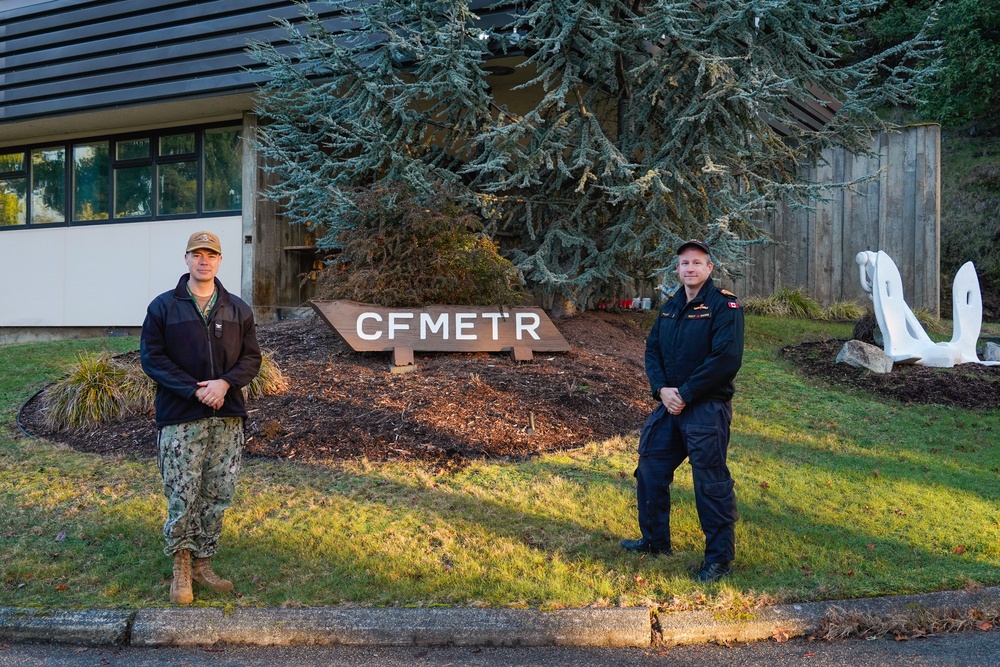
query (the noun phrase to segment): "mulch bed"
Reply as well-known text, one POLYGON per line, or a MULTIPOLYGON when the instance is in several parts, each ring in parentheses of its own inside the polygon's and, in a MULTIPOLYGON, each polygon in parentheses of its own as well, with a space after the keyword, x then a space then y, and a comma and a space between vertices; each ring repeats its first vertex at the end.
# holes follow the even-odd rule
MULTIPOLYGON (((538 353, 530 363, 515 363, 508 354, 416 354, 417 371, 392 375, 388 353, 356 353, 326 324, 316 318, 286 320, 258 326, 261 347, 271 351, 290 384, 285 394, 257 399, 248 404, 246 456, 291 459, 418 459, 444 462, 478 458, 523 458, 547 451, 576 447, 585 443, 639 430, 652 405, 643 368, 645 321, 642 312, 595 312, 555 321, 572 348, 568 353, 538 353)), ((47 432, 41 419, 44 393, 26 405, 20 422, 28 432, 87 452, 125 454, 146 457, 155 456, 155 430, 151 415, 138 415, 85 431, 47 432)))
MULTIPOLYGON (((596 311, 554 321, 573 349, 568 353, 537 354, 531 363, 516 363, 506 354, 417 354, 415 373, 391 374, 388 354, 356 353, 327 325, 317 319, 293 319, 260 325, 257 333, 263 348, 271 350, 290 383, 287 392, 249 403, 246 456, 302 460, 368 459, 373 461, 418 459, 451 466, 473 458, 519 459, 638 431, 653 405, 642 365, 647 317, 644 313, 596 311)), ((805 374, 829 385, 851 387, 877 397, 911 403, 938 403, 976 409, 995 409, 1000 403, 1000 367, 966 364, 949 369, 897 365, 890 374, 880 375, 834 362, 844 340, 828 340, 785 347, 780 354, 805 374)), ((147 457, 155 456, 155 430, 151 415, 141 414, 85 431, 48 432, 41 421, 44 392, 25 406, 20 422, 27 432, 89 452, 147 457)))
POLYGON ((877 374, 845 364, 835 363, 836 357, 846 340, 831 339, 785 347, 781 351, 781 356, 792 363, 804 374, 819 380, 828 385, 850 387, 883 399, 896 400, 906 404, 940 404, 972 409, 995 409, 1000 407, 1000 366, 989 366, 978 364, 963 364, 949 368, 932 367, 917 365, 895 365, 891 373, 877 374))

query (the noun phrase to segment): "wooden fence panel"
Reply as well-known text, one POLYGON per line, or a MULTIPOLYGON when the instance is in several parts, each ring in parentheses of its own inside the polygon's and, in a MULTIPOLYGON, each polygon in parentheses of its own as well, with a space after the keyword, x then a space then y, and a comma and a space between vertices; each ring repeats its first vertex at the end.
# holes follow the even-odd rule
POLYGON ((905 300, 912 309, 924 309, 939 315, 940 283, 940 179, 939 175, 940 127, 936 125, 910 126, 897 133, 884 133, 873 139, 873 157, 831 152, 825 156, 827 162, 806 175, 819 183, 846 182, 867 176, 877 176, 874 180, 833 193, 807 210, 782 206, 761 223, 776 244, 749 248, 746 262, 739 267, 743 276, 727 282, 741 296, 766 296, 783 287, 800 288, 824 305, 846 300, 868 302, 861 288, 855 257, 860 250, 885 251, 893 258, 902 274, 905 300))

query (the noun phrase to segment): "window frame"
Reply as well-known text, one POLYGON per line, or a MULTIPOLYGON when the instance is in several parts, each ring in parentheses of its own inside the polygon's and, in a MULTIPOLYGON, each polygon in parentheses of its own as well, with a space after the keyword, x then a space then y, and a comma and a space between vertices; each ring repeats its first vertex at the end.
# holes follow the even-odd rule
POLYGON ((205 192, 205 146, 204 135, 206 131, 227 128, 235 129, 241 142, 245 140, 243 123, 237 120, 185 126, 164 127, 144 131, 101 135, 90 135, 62 141, 51 141, 0 147, 0 153, 25 153, 24 170, 17 172, 0 172, 0 179, 25 178, 28 186, 24 224, 0 225, 0 231, 130 223, 181 219, 226 217, 243 213, 241 208, 218 211, 206 211, 205 192), (75 147, 95 143, 107 142, 109 150, 107 172, 108 218, 81 220, 76 218, 75 185, 75 147), (65 157, 63 190, 65 217, 63 222, 35 223, 31 221, 34 211, 31 186, 34 176, 31 158, 33 151, 63 149, 65 157), (195 167, 196 199, 194 212, 165 214, 159 212, 160 203, 159 166, 193 161, 195 167), (146 165, 151 168, 150 215, 117 217, 115 170, 146 165), (161 138, 169 136, 194 133, 194 153, 160 155, 161 138), (131 158, 119 160, 117 156, 118 143, 147 138, 150 146, 149 158, 131 158))

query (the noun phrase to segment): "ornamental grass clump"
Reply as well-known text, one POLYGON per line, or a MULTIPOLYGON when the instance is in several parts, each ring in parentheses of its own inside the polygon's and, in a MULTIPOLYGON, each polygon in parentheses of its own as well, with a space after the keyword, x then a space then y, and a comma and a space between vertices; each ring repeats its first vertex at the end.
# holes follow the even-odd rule
MULTIPOLYGON (((45 404, 44 417, 46 426, 53 430, 77 429, 117 420, 132 414, 149 413, 153 411, 156 385, 143 371, 136 355, 114 357, 106 353, 95 354, 81 354, 70 366, 67 374, 47 388, 43 395, 45 404)), ((251 383, 244 388, 245 395, 250 399, 279 394, 287 389, 287 379, 274 359, 273 352, 263 351, 260 371, 251 383)))
POLYGON ((807 296, 801 288, 795 290, 783 287, 768 297, 750 297, 744 301, 744 308, 747 313, 775 317, 789 317, 818 320, 826 319, 823 309, 817 301, 807 296))
POLYGON ((823 319, 833 321, 849 322, 856 321, 864 315, 865 309, 860 305, 852 301, 845 301, 843 302, 838 302, 825 309, 823 319))
POLYGON ((106 353, 94 354, 81 354, 70 366, 67 374, 48 388, 45 393, 45 424, 53 430, 81 428, 118 419, 132 413, 148 411, 152 406, 155 393, 155 385, 142 371, 137 363, 113 357, 106 353))
POLYGON ((273 351, 264 350, 262 354, 262 361, 259 373, 244 389, 247 398, 251 399, 280 394, 287 390, 288 380, 275 360, 273 351))

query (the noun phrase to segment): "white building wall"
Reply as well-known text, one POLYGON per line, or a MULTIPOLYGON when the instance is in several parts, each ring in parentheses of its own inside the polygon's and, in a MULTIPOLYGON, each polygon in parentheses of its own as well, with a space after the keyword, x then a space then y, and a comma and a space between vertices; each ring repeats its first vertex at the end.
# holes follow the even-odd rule
POLYGON ((241 296, 243 232, 241 216, 94 225, 35 229, 3 230, 0 237, 0 327, 133 327, 142 325, 148 303, 157 295, 173 288, 181 275, 188 271, 183 258, 187 238, 196 231, 207 230, 217 234, 222 244, 223 258, 218 278, 231 293, 241 296))

